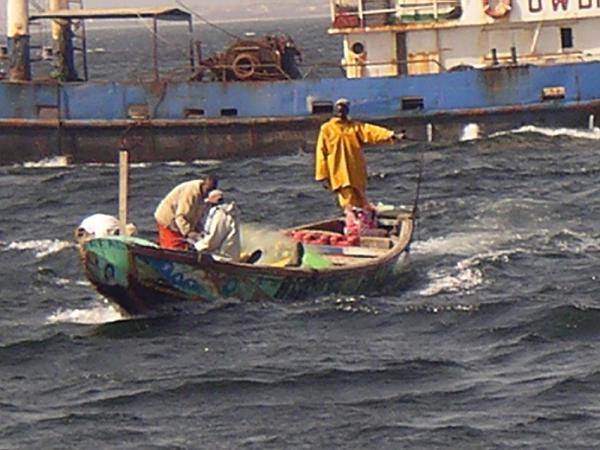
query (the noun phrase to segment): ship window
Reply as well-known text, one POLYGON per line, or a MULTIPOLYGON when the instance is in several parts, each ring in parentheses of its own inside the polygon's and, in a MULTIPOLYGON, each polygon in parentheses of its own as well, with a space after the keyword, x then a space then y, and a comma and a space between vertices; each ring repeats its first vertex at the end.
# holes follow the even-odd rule
POLYGON ((128 106, 127 112, 128 118, 135 120, 143 120, 148 119, 149 115, 149 109, 147 104, 132 104, 128 106))
POLYGON ((562 28, 560 29, 561 41, 561 45, 563 49, 568 48, 573 48, 573 39, 572 28, 562 28))
POLYGON ((401 100, 401 104, 402 110, 422 110, 424 107, 424 102, 422 97, 403 97, 401 100))
POLYGON ((203 109, 193 108, 185 108, 184 113, 186 118, 193 118, 203 116, 205 115, 205 111, 203 109))
POLYGON ((237 116, 238 112, 236 108, 223 108, 225 109, 221 109, 221 116, 237 116))
POLYGON ((333 102, 329 101, 312 101, 311 106, 311 110, 312 114, 326 114, 324 113, 331 114, 333 111, 333 102))
POLYGON ((365 49, 363 44, 359 42, 357 42, 353 44, 351 48, 353 53, 357 54, 357 55, 363 53, 365 49))
POLYGON ((38 118, 41 119, 58 119, 59 117, 58 107, 54 106, 46 105, 39 105, 37 106, 38 114, 38 118))
POLYGON ((565 90, 564 86, 552 86, 548 87, 544 87, 542 90, 542 100, 556 100, 565 98, 565 90))

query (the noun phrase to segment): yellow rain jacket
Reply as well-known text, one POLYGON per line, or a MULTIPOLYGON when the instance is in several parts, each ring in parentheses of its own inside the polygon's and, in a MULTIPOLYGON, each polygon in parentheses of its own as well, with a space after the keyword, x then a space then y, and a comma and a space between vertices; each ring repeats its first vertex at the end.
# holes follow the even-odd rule
POLYGON ((321 126, 316 148, 316 158, 315 179, 319 181, 328 180, 332 190, 336 190, 343 187, 350 186, 364 192, 367 184, 367 176, 366 165, 361 147, 362 144, 374 144, 388 141, 394 136, 394 131, 378 126, 334 117, 321 126))

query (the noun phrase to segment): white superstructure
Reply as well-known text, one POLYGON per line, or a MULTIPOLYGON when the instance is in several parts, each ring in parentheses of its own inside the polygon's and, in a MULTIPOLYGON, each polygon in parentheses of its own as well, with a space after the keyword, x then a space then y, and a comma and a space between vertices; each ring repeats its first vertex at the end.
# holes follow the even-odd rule
POLYGON ((600 60, 600 0, 375 0, 331 0, 331 34, 344 34, 344 57, 342 61, 348 78, 371 77, 434 73, 471 67, 477 68, 505 64, 549 64, 600 60))

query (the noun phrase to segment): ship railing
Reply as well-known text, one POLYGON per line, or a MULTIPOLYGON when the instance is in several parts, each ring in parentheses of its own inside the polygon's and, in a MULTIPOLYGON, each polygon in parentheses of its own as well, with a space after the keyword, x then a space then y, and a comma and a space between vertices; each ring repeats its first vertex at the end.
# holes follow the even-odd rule
MULTIPOLYGON (((399 60, 397 59, 381 61, 370 61, 366 63, 361 63, 349 61, 338 63, 328 63, 326 62, 313 64, 304 71, 303 78, 311 78, 316 76, 317 71, 325 69, 339 70, 339 74, 343 76, 347 76, 349 70, 355 72, 357 78, 366 78, 374 76, 367 72, 367 69, 388 68, 393 66, 397 68, 397 75, 404 75, 408 74, 408 67, 421 64, 430 64, 437 67, 437 72, 444 72, 448 70, 438 59, 430 57, 423 57, 421 58, 415 58, 399 60)), ((420 73, 430 73, 436 71, 426 71, 420 73)))
POLYGON ((375 26, 390 25, 409 22, 435 21, 457 19, 462 13, 460 0, 330 0, 330 11, 333 28, 358 28, 375 26))
POLYGON ((525 65, 530 64, 545 65, 549 65, 557 63, 574 62, 572 61, 582 62, 599 59, 600 53, 585 53, 580 51, 547 53, 541 54, 530 53, 519 54, 515 51, 514 53, 498 53, 484 56, 485 67, 490 67, 508 65, 525 65))

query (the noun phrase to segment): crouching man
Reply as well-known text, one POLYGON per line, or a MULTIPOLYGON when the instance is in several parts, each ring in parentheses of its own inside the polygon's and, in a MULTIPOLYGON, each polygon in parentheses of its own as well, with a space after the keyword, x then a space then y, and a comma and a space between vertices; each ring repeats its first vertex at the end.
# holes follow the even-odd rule
POLYGON ((241 245, 239 215, 239 209, 234 201, 225 203, 222 190, 215 189, 209 192, 205 200, 206 206, 201 220, 202 226, 202 231, 199 238, 194 244, 194 248, 199 252, 206 252, 211 254, 217 259, 232 260, 230 261, 240 262, 241 245))
POLYGON ((217 259, 254 264, 262 255, 262 250, 256 250, 251 254, 241 254, 241 247, 240 224, 240 214, 239 209, 234 201, 229 202, 225 202, 223 192, 217 189, 211 190, 205 200, 206 208, 202 217, 202 231, 199 238, 194 244, 194 248, 201 253, 205 252, 210 254, 217 259))

